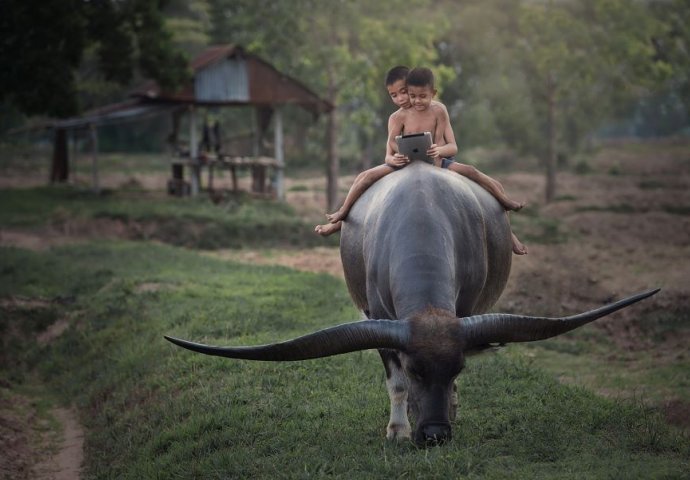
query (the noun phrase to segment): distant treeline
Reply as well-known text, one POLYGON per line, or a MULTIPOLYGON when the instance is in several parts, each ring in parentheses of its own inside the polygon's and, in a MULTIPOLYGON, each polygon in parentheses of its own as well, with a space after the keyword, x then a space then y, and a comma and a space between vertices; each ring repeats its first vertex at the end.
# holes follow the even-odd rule
MULTIPOLYGON (((19 43, 2 43, 0 63, 7 66, 0 75, 1 126, 6 129, 23 122, 16 113, 64 115, 125 98, 130 88, 150 76, 169 86, 188 80, 181 62, 215 43, 237 43, 294 77, 338 107, 327 123, 325 117, 313 122, 292 111, 286 112, 287 160, 296 163, 338 162, 338 158, 353 165, 381 162, 388 116, 393 109, 382 84, 385 72, 394 65, 429 65, 436 74, 440 98, 448 107, 461 150, 475 146, 499 146, 542 159, 547 167, 560 155, 578 151, 596 131, 608 135, 618 132, 643 136, 672 134, 688 130, 690 95, 690 7, 688 0, 653 0, 639 3, 626 0, 565 0, 550 2, 527 0, 380 0, 321 0, 124 0, 117 2, 12 0, 2 3, 0 34, 19 43), (327 125, 337 125, 335 144, 326 138, 327 125)), ((154 133, 166 130, 147 129, 147 134, 103 131, 102 149, 157 149, 154 133)))

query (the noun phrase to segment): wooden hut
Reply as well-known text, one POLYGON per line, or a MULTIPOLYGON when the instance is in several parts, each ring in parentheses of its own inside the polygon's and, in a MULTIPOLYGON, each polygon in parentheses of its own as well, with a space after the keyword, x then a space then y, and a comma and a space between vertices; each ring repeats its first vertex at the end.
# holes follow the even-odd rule
MULTIPOLYGON (((191 63, 193 75, 191 81, 176 92, 163 91, 156 82, 149 82, 133 92, 132 96, 143 103, 166 106, 175 105, 184 105, 190 117, 190 138, 187 161, 191 171, 191 194, 197 194, 200 184, 200 171, 208 166, 210 184, 212 184, 213 169, 218 167, 231 169, 236 184, 235 168, 247 167, 252 169, 255 189, 261 190, 265 182, 265 172, 268 166, 275 170, 276 196, 284 198, 283 170, 285 165, 283 149, 283 127, 281 107, 285 105, 297 105, 309 111, 315 116, 330 111, 334 106, 322 99, 299 81, 281 72, 259 57, 247 52, 239 45, 219 45, 210 47, 195 58, 191 63), (206 154, 200 155, 199 150, 197 109, 204 107, 230 107, 235 106, 254 106, 254 144, 252 154, 240 156, 231 151, 217 151, 215 156, 206 154), (272 118, 274 122, 274 157, 267 157, 260 154, 260 143, 272 118)), ((178 162, 178 169, 174 176, 180 175, 178 162)))
MULTIPOLYGON (((89 128, 94 136, 94 172, 97 155, 97 126, 129 118, 134 118, 142 112, 149 114, 158 112, 172 114, 174 118, 173 125, 178 125, 181 113, 189 115, 190 136, 188 146, 173 163, 173 191, 176 182, 181 182, 185 167, 190 170, 190 193, 195 196, 201 188, 201 171, 208 167, 210 186, 213 180, 213 168, 230 168, 235 178, 235 169, 244 167, 253 169, 254 185, 263 186, 266 168, 271 167, 275 172, 275 193, 278 198, 284 198, 283 172, 285 165, 283 146, 283 125, 281 108, 286 105, 296 105, 310 111, 315 117, 334 109, 333 105, 321 98, 299 81, 279 71, 268 62, 236 45, 220 45, 210 47, 197 56, 191 63, 192 79, 176 91, 165 91, 154 81, 149 81, 133 91, 129 101, 111 106, 106 106, 79 117, 55 122, 52 127, 56 130, 56 153, 61 147, 64 130, 89 128), (232 107, 249 106, 254 108, 252 119, 254 135, 251 155, 239 155, 231 151, 223 151, 222 146, 214 152, 200 152, 198 110, 204 108, 232 107), (272 120, 274 124, 273 157, 261 156, 260 143, 272 120)), ((175 144, 177 133, 174 129, 171 141, 175 144)))

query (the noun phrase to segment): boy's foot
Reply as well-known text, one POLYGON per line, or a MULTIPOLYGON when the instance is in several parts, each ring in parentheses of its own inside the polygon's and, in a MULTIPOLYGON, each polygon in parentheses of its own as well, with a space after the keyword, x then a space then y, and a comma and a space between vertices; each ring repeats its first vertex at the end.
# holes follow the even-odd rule
POLYGON ((526 202, 519 202, 511 200, 506 200, 503 204, 504 208, 509 211, 518 211, 522 209, 526 204, 526 202))
POLYGON ((326 214, 326 216, 329 222, 333 224, 345 219, 347 213, 340 210, 330 214, 326 214))
POLYGON ((512 249, 514 254, 519 255, 524 255, 528 253, 527 248, 523 243, 519 241, 517 237, 513 234, 512 235, 512 249))
POLYGON ((335 223, 330 223, 322 225, 317 225, 314 230, 317 234, 325 237, 330 235, 340 230, 341 228, 341 222, 335 223))

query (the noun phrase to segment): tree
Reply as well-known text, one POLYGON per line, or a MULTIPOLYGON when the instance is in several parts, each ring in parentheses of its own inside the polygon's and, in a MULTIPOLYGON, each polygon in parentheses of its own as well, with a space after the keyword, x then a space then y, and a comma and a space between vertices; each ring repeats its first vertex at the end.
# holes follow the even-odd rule
POLYGON ((178 46, 184 49, 184 51, 192 56, 196 55, 209 45, 211 41, 211 30, 213 24, 211 14, 211 2, 208 0, 193 0, 189 1, 179 0, 170 0, 164 11, 165 15, 165 25, 168 31, 172 32, 173 43, 178 46))
POLYGON ((639 98, 660 85, 670 74, 669 63, 656 56, 652 39, 664 33, 664 23, 650 14, 647 2, 630 2, 622 0, 523 0, 519 2, 504 0, 481 1, 469 1, 461 7, 460 22, 464 35, 458 34, 450 39, 467 56, 454 59, 463 66, 463 81, 471 83, 464 91, 469 97, 469 105, 488 105, 486 116, 494 133, 513 145, 542 158, 546 172, 546 201, 554 200, 556 191, 556 159, 558 150, 577 149, 584 137, 633 98, 639 98))
POLYGON ((555 199, 557 142, 563 141, 566 126, 571 127, 571 143, 576 143, 579 134, 572 130, 586 120, 590 126, 607 117, 614 108, 633 96, 640 96, 663 79, 668 71, 665 62, 655 60, 652 38, 661 31, 662 24, 650 15, 644 4, 619 0, 590 0, 583 2, 524 2, 519 15, 520 40, 517 50, 530 83, 533 101, 546 113, 541 118, 547 141, 544 159, 546 170, 546 202, 555 199))
POLYGON ((86 49, 94 49, 98 69, 105 78, 123 84, 129 83, 136 71, 155 79, 168 88, 178 85, 188 76, 185 57, 173 48, 170 34, 164 27, 161 9, 166 2, 162 0, 4 0, 0 5, 0 37, 2 41, 0 52, 0 102, 8 102, 26 114, 45 114, 61 117, 72 115, 80 111, 76 74, 86 49))
POLYGON ((441 59, 459 73, 445 90, 443 99, 449 109, 460 149, 475 146, 499 146, 508 145, 519 153, 532 153, 540 145, 538 132, 537 117, 530 95, 527 81, 511 45, 517 37, 517 20, 520 3, 513 0, 487 0, 483 1, 469 1, 461 4, 451 1, 445 2, 441 7, 448 16, 456 19, 447 35, 441 42, 441 59))
POLYGON ((664 85, 666 93, 681 98, 687 116, 690 117, 690 3, 683 0, 658 0, 650 3, 650 8, 654 16, 662 22, 663 28, 652 40, 655 52, 655 58, 668 64, 673 70, 670 80, 664 85))

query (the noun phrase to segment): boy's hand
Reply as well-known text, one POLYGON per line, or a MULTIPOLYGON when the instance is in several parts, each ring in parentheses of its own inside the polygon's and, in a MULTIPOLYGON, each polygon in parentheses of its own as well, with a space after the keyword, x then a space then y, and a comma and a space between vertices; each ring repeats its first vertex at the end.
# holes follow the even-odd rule
POLYGON ((440 157, 440 153, 439 151, 440 147, 436 144, 432 144, 427 151, 427 156, 428 156, 432 158, 436 158, 440 157))
POLYGON ((389 166, 397 167, 401 167, 407 165, 410 161, 408 157, 399 153, 395 153, 394 155, 387 157, 386 162, 389 166))

